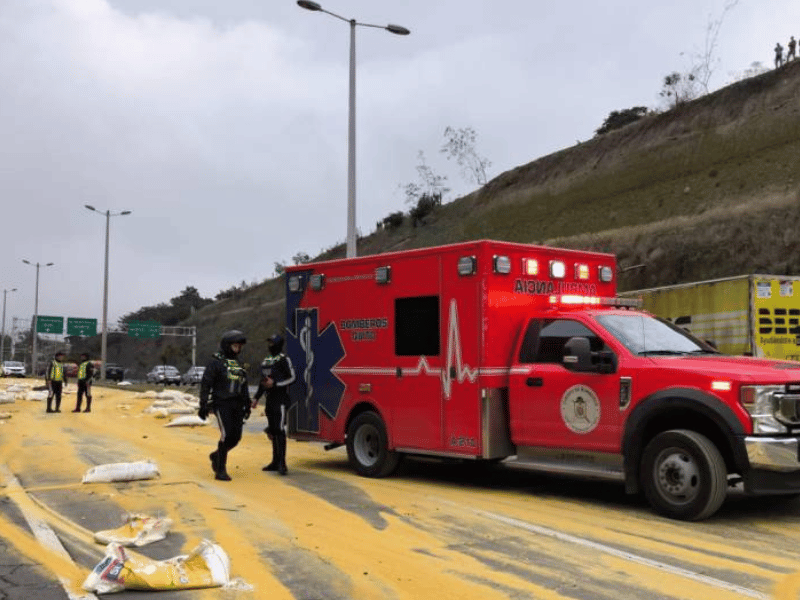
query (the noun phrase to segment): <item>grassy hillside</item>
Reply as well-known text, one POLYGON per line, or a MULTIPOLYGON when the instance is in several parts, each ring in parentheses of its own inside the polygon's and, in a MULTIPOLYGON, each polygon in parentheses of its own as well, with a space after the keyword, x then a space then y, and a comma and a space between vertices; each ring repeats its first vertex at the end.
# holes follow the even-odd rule
MULTIPOLYGON (((422 226, 414 228, 408 221, 394 230, 381 230, 358 241, 359 255, 485 238, 611 251, 619 256, 621 289, 625 290, 748 273, 800 274, 800 59, 787 66, 729 86, 710 95, 505 172, 474 193, 443 206, 422 226)), ((205 307, 183 324, 198 326, 198 362, 202 364, 216 347, 220 333, 238 327, 248 333, 247 360, 256 364, 266 349, 266 338, 283 327, 283 280, 275 278, 229 299, 205 307)), ((163 339, 151 342, 119 341, 117 359, 109 345, 109 358, 143 371, 165 358, 182 369, 190 363, 190 345, 185 341, 163 339)), ((343 257, 344 247, 336 247, 318 259, 343 257)))

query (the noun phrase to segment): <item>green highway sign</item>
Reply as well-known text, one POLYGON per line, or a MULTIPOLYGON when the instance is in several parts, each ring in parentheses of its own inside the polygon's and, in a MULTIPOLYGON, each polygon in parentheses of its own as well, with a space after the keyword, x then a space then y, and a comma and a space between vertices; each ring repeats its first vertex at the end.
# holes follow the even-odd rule
POLYGON ((97 335, 97 319, 67 317, 67 335, 72 336, 93 336, 97 335))
POLYGON ((37 333, 59 334, 63 334, 64 328, 64 318, 62 317, 38 315, 36 329, 37 333))
POLYGON ((130 321, 128 324, 128 336, 138 338, 158 338, 161 334, 161 324, 156 321, 130 321))

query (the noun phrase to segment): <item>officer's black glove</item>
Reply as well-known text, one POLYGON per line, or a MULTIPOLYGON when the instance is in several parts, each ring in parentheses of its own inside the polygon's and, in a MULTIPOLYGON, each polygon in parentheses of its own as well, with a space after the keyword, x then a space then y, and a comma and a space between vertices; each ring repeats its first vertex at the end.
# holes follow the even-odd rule
POLYGON ((251 414, 251 409, 249 404, 245 407, 244 416, 244 421, 246 421, 250 418, 251 414))
POLYGON ((206 420, 209 414, 209 408, 207 404, 201 404, 198 411, 198 415, 202 420, 206 420))

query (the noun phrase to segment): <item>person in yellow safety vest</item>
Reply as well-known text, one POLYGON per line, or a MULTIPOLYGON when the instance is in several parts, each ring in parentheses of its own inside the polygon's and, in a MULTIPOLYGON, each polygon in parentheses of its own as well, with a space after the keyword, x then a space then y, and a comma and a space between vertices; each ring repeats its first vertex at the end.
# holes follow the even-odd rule
POLYGON ((45 372, 45 379, 48 391, 46 412, 51 413, 53 412, 60 413, 60 407, 63 387, 68 383, 63 363, 64 352, 58 351, 45 372), (55 409, 52 408, 52 403, 54 397, 55 399, 55 409))
POLYGON ((88 353, 82 353, 77 376, 77 396, 76 407, 72 412, 77 413, 81 412, 81 406, 84 393, 86 397, 86 407, 84 412, 91 412, 91 404, 92 400, 91 385, 94 373, 94 367, 92 363, 89 359, 88 353))

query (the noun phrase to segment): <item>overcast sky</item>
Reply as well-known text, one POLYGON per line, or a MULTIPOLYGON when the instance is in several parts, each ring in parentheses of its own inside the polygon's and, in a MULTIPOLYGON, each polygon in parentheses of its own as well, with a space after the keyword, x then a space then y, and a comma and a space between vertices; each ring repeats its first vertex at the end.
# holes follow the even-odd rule
MULTIPOLYGON (((102 211, 133 211, 110 219, 109 323, 139 308, 167 301, 192 285, 206 298, 241 282, 259 282, 273 275, 275 261, 287 263, 298 251, 312 255, 344 241, 346 233, 349 25, 326 14, 304 10, 289 0, 0 0, 0 289, 19 288, 8 294, 6 332, 13 317, 30 319, 34 311, 36 269, 21 262, 56 263, 40 271, 39 314, 102 319, 105 216, 84 209, 86 203, 102 211)), ((489 177, 590 138, 611 111, 641 105, 657 108, 663 75, 690 68, 692 55, 703 52, 708 25, 723 15, 724 0, 676 0, 660 3, 626 0, 547 2, 524 0, 323 0, 324 9, 375 25, 398 24, 412 30, 410 36, 395 36, 382 29, 357 27, 357 223, 365 235, 387 214, 409 208, 399 186, 417 180, 418 151, 424 151, 429 167, 449 180, 449 201, 474 189, 439 151, 446 126, 476 130, 478 152, 492 161, 489 177)), ((734 81, 756 61, 772 67, 775 43, 800 35, 800 3, 788 0, 742 0, 724 16, 716 48, 712 89, 734 81)))

